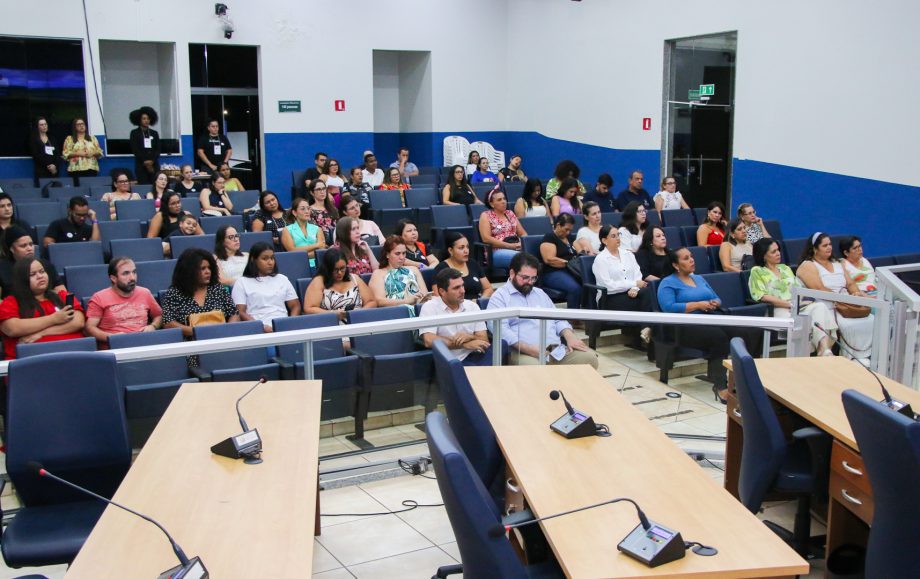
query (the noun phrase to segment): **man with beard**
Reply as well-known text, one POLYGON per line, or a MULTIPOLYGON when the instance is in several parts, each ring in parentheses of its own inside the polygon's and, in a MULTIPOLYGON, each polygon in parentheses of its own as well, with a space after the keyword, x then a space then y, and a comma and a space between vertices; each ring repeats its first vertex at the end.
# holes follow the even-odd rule
POLYGON ((162 311, 149 290, 143 287, 137 286, 137 272, 135 262, 130 257, 114 257, 110 260, 108 271, 112 286, 95 293, 90 300, 87 308, 85 333, 96 338, 100 349, 107 348, 108 338, 111 334, 146 332, 153 331, 161 327, 162 311))
MULTIPOLYGON (((540 320, 511 318, 501 321, 501 338, 510 345, 509 363, 516 365, 535 365, 540 363, 539 359, 542 355, 548 364, 590 364, 596 369, 598 365, 598 355, 576 337, 569 322, 549 319, 546 323, 546 352, 540 352, 540 320)), ((492 294, 486 309, 494 309, 510 307, 521 307, 555 309, 555 306, 543 290, 535 287, 540 265, 536 257, 522 252, 515 255, 510 264, 509 281, 492 294)))

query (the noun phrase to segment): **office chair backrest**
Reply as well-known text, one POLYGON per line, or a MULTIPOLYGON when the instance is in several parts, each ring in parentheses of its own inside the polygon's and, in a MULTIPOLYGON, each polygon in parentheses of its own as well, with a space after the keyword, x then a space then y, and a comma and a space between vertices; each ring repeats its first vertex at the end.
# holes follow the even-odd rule
MULTIPOLYGON (((130 361, 118 363, 118 370, 120 378, 125 386, 129 385, 170 381, 188 378, 188 370, 185 355, 162 359, 130 361)), ((109 346, 113 349, 181 343, 183 339, 181 329, 177 328, 170 328, 151 332, 144 332, 125 334, 116 334, 109 337, 109 346)))
POLYGON ((24 358, 33 356, 63 352, 76 352, 74 351, 89 352, 96 351, 97 347, 95 338, 89 337, 78 338, 48 342, 24 343, 17 344, 16 351, 17 358, 24 358))
POLYGON ((752 357, 748 352, 742 339, 736 337, 731 340, 730 347, 735 386, 744 424, 744 436, 739 483, 739 493, 741 501, 752 513, 758 512, 768 490, 772 487, 777 474, 784 461, 787 446, 778 420, 760 379, 752 357))
POLYGON ((903 577, 910 574, 907 570, 916 568, 916 554, 912 549, 920 540, 920 423, 893 411, 873 399, 853 390, 843 391, 843 404, 862 456, 872 489, 875 506, 869 537, 865 571, 865 577, 903 577))
MULTIPOLYGON (((338 316, 331 312, 326 314, 312 314, 300 316, 272 319, 274 332, 338 326, 338 316)), ((344 356, 341 338, 313 341, 313 349, 314 361, 340 358, 344 356)), ((279 357, 290 363, 303 362, 303 343, 276 345, 279 357)))
MULTIPOLYGON (((374 356, 406 353, 414 350, 414 338, 413 331, 408 331, 393 332, 385 334, 356 336, 351 339, 355 348, 374 356)), ((402 305, 389 307, 353 310, 348 312, 350 324, 404 319, 410 317, 410 309, 402 305)))
POLYGON ((426 433, 439 488, 460 551, 464 577, 500 577, 504 579, 526 578, 526 572, 505 536, 491 537, 487 531, 500 523, 500 514, 460 447, 444 415, 438 412, 431 412, 426 419, 426 433))

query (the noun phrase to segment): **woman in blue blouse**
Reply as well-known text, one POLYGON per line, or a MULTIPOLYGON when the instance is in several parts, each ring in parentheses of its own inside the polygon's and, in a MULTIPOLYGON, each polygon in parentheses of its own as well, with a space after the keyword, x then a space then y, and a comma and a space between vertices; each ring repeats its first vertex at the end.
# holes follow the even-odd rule
POLYGON ((482 183, 497 183, 499 180, 496 174, 490 171, 489 164, 489 158, 483 157, 478 160, 477 170, 472 173, 470 180, 473 184, 482 183))
MULTIPOLYGON (((682 247, 669 252, 669 260, 675 271, 660 282, 658 290, 658 299, 661 310, 668 313, 716 313, 721 306, 721 300, 704 278, 695 274, 695 262, 688 248, 682 247)), ((731 338, 740 337, 744 339, 750 352, 760 352, 762 339, 760 330, 745 328, 710 326, 681 326, 678 337, 678 342, 681 346, 704 350, 708 363, 707 375, 713 382, 713 392, 717 401, 726 403, 725 392, 727 385, 726 371, 722 365, 722 361, 729 356, 729 343, 731 338)))

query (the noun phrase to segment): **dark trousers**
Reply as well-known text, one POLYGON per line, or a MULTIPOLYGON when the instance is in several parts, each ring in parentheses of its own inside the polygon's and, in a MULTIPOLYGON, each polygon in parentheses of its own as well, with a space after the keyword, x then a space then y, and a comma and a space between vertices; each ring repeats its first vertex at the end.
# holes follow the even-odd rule
MULTIPOLYGON (((493 342, 483 353, 475 352, 471 352, 462 362, 463 366, 492 366, 493 347, 496 345, 493 342)), ((508 345, 503 339, 501 342, 501 358, 503 366, 507 364, 508 350, 508 345)))
POLYGON ((640 289, 638 295, 633 299, 625 292, 613 294, 607 294, 605 301, 605 309, 615 311, 635 311, 652 312, 651 290, 648 286, 640 289))
POLYGON ((710 326, 681 326, 678 331, 678 344, 683 347, 705 350, 708 363, 707 375, 720 388, 727 384, 727 372, 722 364, 723 360, 729 357, 729 343, 732 338, 739 337, 744 340, 748 350, 755 357, 760 357, 763 336, 762 330, 750 328, 710 326))

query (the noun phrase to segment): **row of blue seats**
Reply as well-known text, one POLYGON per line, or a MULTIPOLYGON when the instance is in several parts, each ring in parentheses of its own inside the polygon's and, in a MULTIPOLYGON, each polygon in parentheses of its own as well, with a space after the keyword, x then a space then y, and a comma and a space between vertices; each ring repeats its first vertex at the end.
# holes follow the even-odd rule
POLYGON ((58 186, 71 187, 81 186, 85 187, 100 186, 111 186, 112 182, 112 177, 103 175, 99 176, 87 176, 80 178, 71 176, 65 172, 55 177, 35 179, 33 177, 11 178, 6 178, 0 179, 0 188, 9 193, 12 189, 37 187, 42 188, 50 185, 54 187, 58 186))

